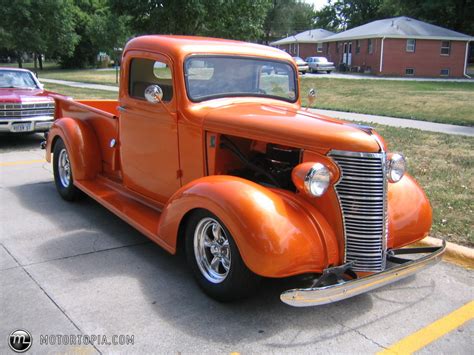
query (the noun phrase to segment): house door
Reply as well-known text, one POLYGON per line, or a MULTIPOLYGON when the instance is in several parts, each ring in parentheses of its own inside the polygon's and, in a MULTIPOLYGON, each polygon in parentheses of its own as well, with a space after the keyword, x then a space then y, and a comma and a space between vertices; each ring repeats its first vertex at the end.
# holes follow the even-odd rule
POLYGON ((347 42, 345 43, 344 44, 343 61, 347 66, 351 66, 352 62, 352 42, 347 42))

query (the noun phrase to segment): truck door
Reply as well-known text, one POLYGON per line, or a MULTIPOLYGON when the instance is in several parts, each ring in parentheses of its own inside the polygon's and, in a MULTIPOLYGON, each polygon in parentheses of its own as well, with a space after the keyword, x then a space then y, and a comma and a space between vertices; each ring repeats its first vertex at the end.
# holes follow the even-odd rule
POLYGON ((147 54, 142 52, 135 56, 130 52, 123 64, 128 77, 122 76, 121 90, 120 125, 120 147, 123 178, 123 182, 126 187, 154 200, 164 203, 180 187, 178 141, 176 106, 176 100, 173 88, 172 63, 167 57, 155 54, 147 54), (150 103, 144 97, 145 89, 150 85, 159 85, 163 92, 162 102, 150 103))

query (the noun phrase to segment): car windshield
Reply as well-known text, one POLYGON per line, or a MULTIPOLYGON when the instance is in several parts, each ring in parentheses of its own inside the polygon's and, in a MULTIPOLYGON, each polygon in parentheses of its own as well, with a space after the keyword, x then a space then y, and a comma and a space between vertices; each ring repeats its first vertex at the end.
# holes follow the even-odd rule
POLYGON ((195 102, 216 98, 224 97, 247 96, 267 97, 292 102, 297 101, 297 84, 296 77, 293 67, 288 63, 281 61, 231 56, 190 56, 185 63, 185 76, 187 92, 189 99, 195 102))
POLYGON ((25 71, 5 70, 0 70, 0 88, 38 88, 38 87, 31 73, 25 71))
POLYGON ((316 62, 323 63, 327 63, 327 61, 328 63, 327 58, 323 57, 314 58, 316 59, 316 62))

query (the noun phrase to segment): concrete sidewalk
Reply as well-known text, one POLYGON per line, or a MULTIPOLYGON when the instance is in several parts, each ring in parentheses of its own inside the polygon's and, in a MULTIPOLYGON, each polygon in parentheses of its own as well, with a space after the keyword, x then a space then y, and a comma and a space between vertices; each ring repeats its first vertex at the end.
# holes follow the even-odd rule
POLYGON ((421 129, 419 130, 441 133, 469 136, 474 136, 474 127, 460 126, 456 125, 436 123, 432 122, 383 116, 338 111, 318 109, 310 109, 312 112, 323 115, 345 120, 361 122, 376 123, 396 127, 421 129))
MULTIPOLYGON (((474 127, 470 127, 436 123, 431 122, 383 116, 355 113, 329 110, 315 109, 309 109, 315 113, 345 120, 362 122, 375 123, 396 127, 407 128, 413 128, 433 132, 469 136, 474 136, 474 127)), ((118 92, 119 88, 114 86, 88 83, 77 82, 51 79, 39 79, 45 83, 50 83, 74 87, 81 88, 118 92)))

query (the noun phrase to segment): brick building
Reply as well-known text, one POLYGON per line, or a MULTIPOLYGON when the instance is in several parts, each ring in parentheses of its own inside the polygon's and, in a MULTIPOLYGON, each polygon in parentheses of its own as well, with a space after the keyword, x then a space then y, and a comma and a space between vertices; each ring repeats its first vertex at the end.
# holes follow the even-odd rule
POLYGON ((323 44, 322 39, 335 34, 333 32, 322 29, 313 29, 270 43, 270 45, 276 47, 285 51, 291 54, 289 55, 302 57, 303 59, 310 56, 322 55, 323 51, 323 44))
MULTIPOLYGON (((325 56, 337 66, 342 63, 346 64, 349 70, 389 76, 446 77, 463 77, 466 73, 470 42, 474 41, 474 37, 407 17, 398 17, 374 21, 358 27, 339 33, 318 38, 311 42, 296 41, 290 42, 291 37, 271 43, 293 54, 305 58, 309 56, 325 56)), ((305 34, 311 31, 307 31, 293 37, 305 34)))
POLYGON ((444 77, 463 77, 466 72, 467 59, 469 50, 469 44, 474 38, 464 34, 407 17, 399 17, 389 19, 379 20, 348 30, 323 39, 324 44, 324 52, 328 58, 336 63, 345 63, 352 70, 370 72, 378 75, 397 76, 444 77))

